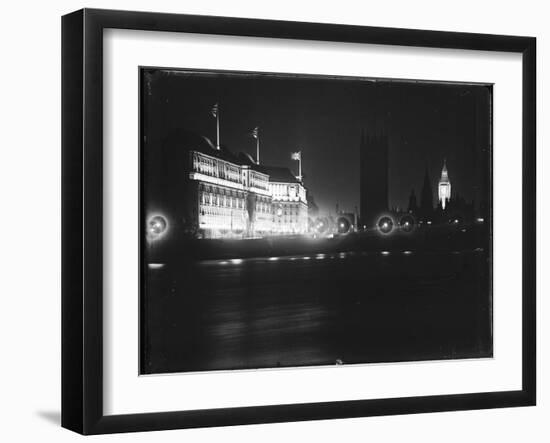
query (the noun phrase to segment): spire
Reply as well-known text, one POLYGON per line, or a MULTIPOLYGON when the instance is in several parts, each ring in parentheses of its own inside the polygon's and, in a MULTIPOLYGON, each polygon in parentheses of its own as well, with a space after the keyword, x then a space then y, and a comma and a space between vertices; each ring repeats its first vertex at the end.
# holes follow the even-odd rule
POLYGON ((428 188, 431 187, 430 182, 428 170, 428 169, 426 166, 425 172, 423 184, 423 191, 428 188))
POLYGON ((421 196, 421 206, 423 210, 433 210, 433 197, 428 170, 428 168, 426 167, 424 179, 421 196))
POLYGON ((425 174, 420 198, 420 212, 422 217, 428 220, 432 216, 433 212, 433 194, 432 187, 430 181, 428 169, 426 166, 425 174))
POLYGON ((444 158, 444 164, 442 169, 440 183, 443 182, 448 182, 448 172, 446 164, 446 158, 444 158))
POLYGON ((417 203, 417 201, 415 193, 414 188, 413 188, 409 197, 408 212, 411 213, 416 213, 418 208, 417 203))

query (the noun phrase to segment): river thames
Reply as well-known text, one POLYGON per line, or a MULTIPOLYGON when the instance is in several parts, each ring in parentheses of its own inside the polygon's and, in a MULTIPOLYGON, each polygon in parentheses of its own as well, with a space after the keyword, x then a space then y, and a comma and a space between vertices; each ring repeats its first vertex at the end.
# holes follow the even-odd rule
POLYGON ((487 252, 481 248, 442 252, 418 252, 414 250, 401 250, 361 252, 341 252, 212 260, 182 261, 149 266, 147 270, 147 296, 142 303, 142 373, 163 373, 193 371, 263 368, 485 357, 492 357, 492 303, 487 252))

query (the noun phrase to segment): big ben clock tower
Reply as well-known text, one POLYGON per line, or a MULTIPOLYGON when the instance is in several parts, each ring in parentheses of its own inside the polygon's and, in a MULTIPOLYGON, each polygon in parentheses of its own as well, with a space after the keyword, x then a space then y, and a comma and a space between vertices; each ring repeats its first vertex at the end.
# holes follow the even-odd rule
POLYGON ((446 161, 445 159, 441 174, 441 177, 438 184, 438 193, 439 201, 441 204, 443 210, 445 209, 446 203, 450 200, 451 196, 451 183, 448 177, 448 173, 446 165, 446 161))

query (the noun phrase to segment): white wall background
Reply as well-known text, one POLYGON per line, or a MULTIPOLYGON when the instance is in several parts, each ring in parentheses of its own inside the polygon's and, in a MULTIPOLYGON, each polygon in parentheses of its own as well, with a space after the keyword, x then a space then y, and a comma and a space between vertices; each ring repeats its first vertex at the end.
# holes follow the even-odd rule
MULTIPOLYGON (((60 403, 60 16, 82 7, 141 10, 384 26, 537 36, 538 40, 538 67, 539 227, 550 215, 550 199, 543 200, 542 195, 550 195, 549 180, 543 177, 543 170, 550 172, 549 156, 543 156, 544 122, 550 120, 550 97, 543 78, 550 76, 550 30, 544 2, 534 0, 512 1, 473 1, 447 2, 423 0, 364 1, 340 0, 336 2, 281 0, 262 3, 256 0, 156 1, 133 0, 22 2, 3 3, 1 32, 0 107, 0 271, 0 440, 8 442, 31 441, 73 441, 85 438, 59 427, 60 403)), ((544 320, 550 312, 544 295, 550 288, 548 273, 550 240, 548 233, 539 228, 539 403, 538 407, 264 425, 119 435, 96 437, 94 441, 116 440, 137 442, 194 441, 254 442, 259 441, 401 441, 444 442, 481 441, 514 442, 518 441, 545 442, 550 440, 550 385, 546 375, 550 369, 550 351, 546 347, 550 337, 550 322, 544 320)))

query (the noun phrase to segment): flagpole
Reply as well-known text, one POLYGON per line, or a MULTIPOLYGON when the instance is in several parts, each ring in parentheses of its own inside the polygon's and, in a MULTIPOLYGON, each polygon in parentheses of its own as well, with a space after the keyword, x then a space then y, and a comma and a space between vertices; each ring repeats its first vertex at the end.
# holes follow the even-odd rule
POLYGON ((257 149, 256 156, 256 164, 260 165, 259 164, 260 160, 259 156, 260 136, 260 132, 259 127, 255 127, 252 131, 251 134, 256 140, 256 151, 257 149))
POLYGON ((219 106, 216 113, 217 125, 217 149, 220 150, 220 132, 219 127, 220 111, 219 106))
POLYGON ((302 181, 302 177, 301 160, 302 162, 301 153, 301 149, 299 152, 299 178, 301 183, 302 181))

